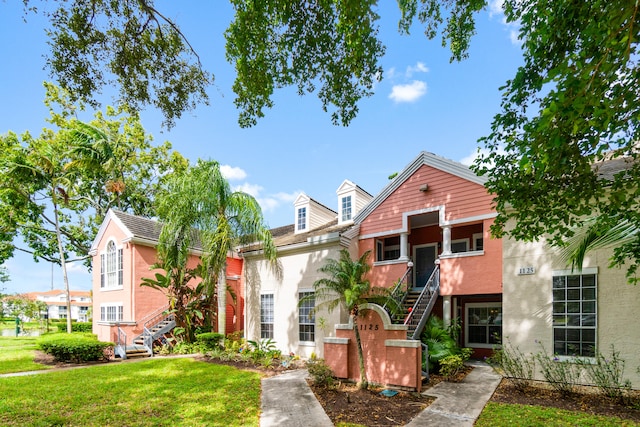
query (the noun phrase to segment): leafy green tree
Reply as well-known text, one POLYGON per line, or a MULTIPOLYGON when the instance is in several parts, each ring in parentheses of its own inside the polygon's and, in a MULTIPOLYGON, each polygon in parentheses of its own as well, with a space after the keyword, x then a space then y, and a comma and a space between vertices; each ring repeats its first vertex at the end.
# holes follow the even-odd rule
MULTIPOLYGON (((637 228, 640 223, 640 200, 638 150, 640 122, 638 42, 640 38, 639 5, 633 1, 544 2, 530 1, 505 1, 506 20, 520 23, 520 37, 523 42, 524 64, 503 89, 502 112, 495 116, 491 134, 482 140, 487 151, 475 165, 475 170, 488 178, 487 189, 494 194, 498 214, 492 230, 496 236, 509 235, 516 239, 530 241, 545 235, 552 244, 560 246, 592 218, 598 218, 597 224, 588 226, 597 234, 617 223, 625 222, 637 228), (605 170, 615 161, 620 171, 609 177, 605 170)), ((615 246, 614 266, 628 262, 630 276, 635 273, 640 257, 640 239, 615 246)))
POLYGON ((358 386, 362 389, 368 388, 362 345, 358 324, 359 307, 363 304, 372 302, 382 304, 392 302, 387 288, 372 288, 369 281, 366 277, 371 268, 368 259, 372 252, 366 251, 357 260, 353 260, 347 249, 341 249, 339 255, 339 260, 327 259, 325 264, 317 270, 327 276, 314 281, 314 296, 316 303, 316 309, 326 308, 330 313, 339 306, 348 312, 352 322, 357 345, 360 376, 358 386))
MULTIPOLYGON (((265 225, 260 206, 251 195, 238 191, 232 191, 217 162, 200 160, 196 164, 183 173, 174 175, 168 183, 166 190, 157 199, 157 214, 163 224, 159 244, 159 256, 163 263, 165 271, 185 271, 190 251, 196 244, 202 248, 200 275, 202 282, 198 287, 198 300, 212 302, 217 300, 217 315, 218 331, 222 333, 226 330, 226 298, 227 290, 226 275, 228 254, 239 246, 252 243, 260 243, 267 259, 275 263, 276 251, 269 229, 265 225)), ((212 310, 214 305, 210 304, 202 309, 212 310)), ((181 285, 185 287, 187 282, 183 281, 181 285)))
MULTIPOLYGON (((51 121, 59 130, 44 129, 39 137, 34 139, 28 131, 20 137, 10 132, 0 138, 0 239, 0 261, 7 259, 17 250, 32 254, 35 261, 40 259, 60 265, 67 294, 67 308, 70 313, 69 284, 67 274, 67 262, 82 261, 89 265, 88 252, 94 236, 107 211, 111 207, 142 213, 150 211, 152 198, 161 178, 157 174, 183 167, 185 162, 181 156, 169 157, 167 145, 158 149, 152 148, 138 121, 128 116, 117 120, 105 120, 100 113, 92 123, 83 123, 73 117, 73 107, 60 89, 48 84, 46 104, 51 108, 51 121), (62 106, 62 112, 54 111, 54 105, 62 106)), ((107 115, 117 114, 113 109, 107 109, 107 115)), ((71 333, 71 323, 68 317, 67 330, 71 333)))

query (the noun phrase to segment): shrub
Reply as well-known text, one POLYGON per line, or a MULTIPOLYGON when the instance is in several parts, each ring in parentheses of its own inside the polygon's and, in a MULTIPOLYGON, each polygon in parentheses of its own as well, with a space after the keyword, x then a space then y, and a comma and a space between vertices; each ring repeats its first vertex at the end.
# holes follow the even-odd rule
POLYGON ((306 367, 311 377, 314 384, 319 387, 329 387, 333 385, 334 380, 332 371, 330 367, 325 363, 324 359, 318 359, 310 360, 306 363, 306 367))
POLYGON ((493 355, 488 361, 492 365, 499 370, 502 375, 510 379, 515 388, 522 393, 531 383, 535 374, 535 358, 532 354, 528 357, 523 354, 517 346, 513 347, 508 339, 503 345, 501 349, 496 350, 493 355))
MULTIPOLYGON (((92 333, 92 322, 86 322, 80 323, 76 322, 72 322, 71 327, 72 325, 72 332, 81 332, 92 333)), ((67 322, 57 322, 54 324, 60 332, 67 333, 67 322)))
POLYGON ((451 380, 463 369, 464 363, 463 357, 460 355, 450 355, 441 359, 439 363, 440 367, 440 374, 447 380, 451 380))
POLYGON ((196 342, 201 344, 205 350, 217 349, 222 347, 222 343, 224 339, 224 335, 219 333, 211 332, 205 332, 207 333, 196 334, 196 342))
POLYGON ((588 361, 579 361, 579 364, 584 368, 589 379, 605 395, 622 403, 625 403, 632 385, 629 380, 623 380, 625 361, 619 357, 619 352, 615 351, 614 346, 611 344, 611 356, 607 358, 598 352, 594 362, 588 361))
POLYGON ((438 371, 441 360, 449 356, 456 355, 461 355, 464 361, 468 359, 472 351, 471 349, 460 349, 455 340, 450 334, 440 318, 432 315, 428 319, 421 336, 421 341, 428 346, 428 354, 427 363, 429 371, 438 371))
POLYGON ((44 335, 37 340, 37 345, 40 350, 54 357, 56 361, 79 363, 101 360, 105 359, 105 351, 113 348, 114 344, 110 342, 104 342, 98 341, 95 335, 84 333, 74 333, 72 334, 58 334, 44 335))
POLYGON ((541 372, 546 380, 556 390, 565 395, 575 392, 574 391, 580 375, 580 370, 579 366, 571 361, 565 360, 560 360, 557 356, 551 357, 548 355, 544 347, 541 342, 542 351, 534 355, 540 366, 541 372))

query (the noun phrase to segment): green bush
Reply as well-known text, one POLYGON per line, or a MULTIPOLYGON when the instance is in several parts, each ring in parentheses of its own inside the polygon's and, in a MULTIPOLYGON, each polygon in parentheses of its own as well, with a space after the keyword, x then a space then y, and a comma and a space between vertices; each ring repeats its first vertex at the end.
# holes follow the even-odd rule
POLYGON ((513 346, 507 337, 505 344, 503 343, 502 348, 495 350, 493 354, 487 361, 503 375, 511 380, 516 389, 523 392, 529 387, 535 375, 535 357, 532 353, 528 356, 524 355, 517 346, 513 346))
POLYGON ((222 347, 223 340, 225 338, 223 334, 212 332, 205 332, 207 333, 196 334, 196 341, 201 344, 204 348, 206 350, 218 349, 222 347))
POLYGON ((306 363, 306 367, 313 381, 314 385, 321 387, 329 387, 333 385, 334 380, 333 373, 331 369, 325 362, 323 359, 314 359, 310 360, 306 363))
MULTIPOLYGON (((72 332, 85 332, 92 333, 92 322, 84 322, 80 323, 76 322, 72 322, 71 327, 72 325, 72 332)), ((67 322, 55 322, 54 324, 57 328, 59 332, 67 332, 67 322)))
POLYGON ((95 335, 84 333, 75 333, 71 334, 52 334, 44 335, 36 341, 37 347, 44 352, 54 357, 56 361, 79 363, 101 360, 105 359, 105 351, 115 345, 110 342, 104 342, 98 341, 95 335))
POLYGON ((452 379, 463 369, 464 365, 464 361, 462 355, 450 355, 441 359, 439 363, 440 367, 440 374, 448 380, 452 379))

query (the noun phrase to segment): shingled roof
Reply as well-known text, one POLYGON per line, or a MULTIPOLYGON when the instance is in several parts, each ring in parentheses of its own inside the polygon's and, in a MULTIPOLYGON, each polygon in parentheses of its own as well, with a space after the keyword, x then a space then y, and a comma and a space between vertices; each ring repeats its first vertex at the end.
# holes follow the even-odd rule
POLYGON ((158 242, 162 228, 162 224, 155 220, 130 214, 116 210, 112 210, 113 213, 133 235, 135 237, 158 242))
POLYGON ((634 164, 634 159, 630 157, 616 157, 597 162, 593 164, 593 168, 598 176, 598 179, 602 179, 612 181, 617 173, 628 170, 632 168, 634 164))
MULTIPOLYGON (((295 233, 295 225, 292 224, 276 228, 270 230, 275 245, 278 250, 285 249, 290 246, 313 241, 314 239, 334 233, 343 234, 354 226, 353 224, 344 224, 338 225, 337 218, 321 226, 307 232, 301 233, 295 233)), ((255 251, 261 248, 260 244, 245 245, 241 250, 243 253, 255 251)))

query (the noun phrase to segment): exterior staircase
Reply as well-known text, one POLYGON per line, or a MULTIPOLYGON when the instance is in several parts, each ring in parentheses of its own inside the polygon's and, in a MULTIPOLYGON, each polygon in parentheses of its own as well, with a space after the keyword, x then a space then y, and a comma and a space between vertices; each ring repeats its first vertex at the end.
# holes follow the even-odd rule
POLYGON ((174 329, 176 325, 174 313, 166 314, 167 307, 163 307, 162 309, 143 319, 143 332, 132 340, 131 344, 128 344, 125 332, 118 328, 118 340, 115 350, 115 355, 123 359, 129 359, 149 357, 153 357, 153 343, 157 340, 162 339, 174 329))
POLYGON ((404 308, 408 314, 403 323, 408 326, 407 336, 411 339, 419 340, 427 320, 434 306, 439 294, 440 284, 440 275, 439 264, 435 268, 424 287, 418 291, 409 291, 403 303, 404 308))

